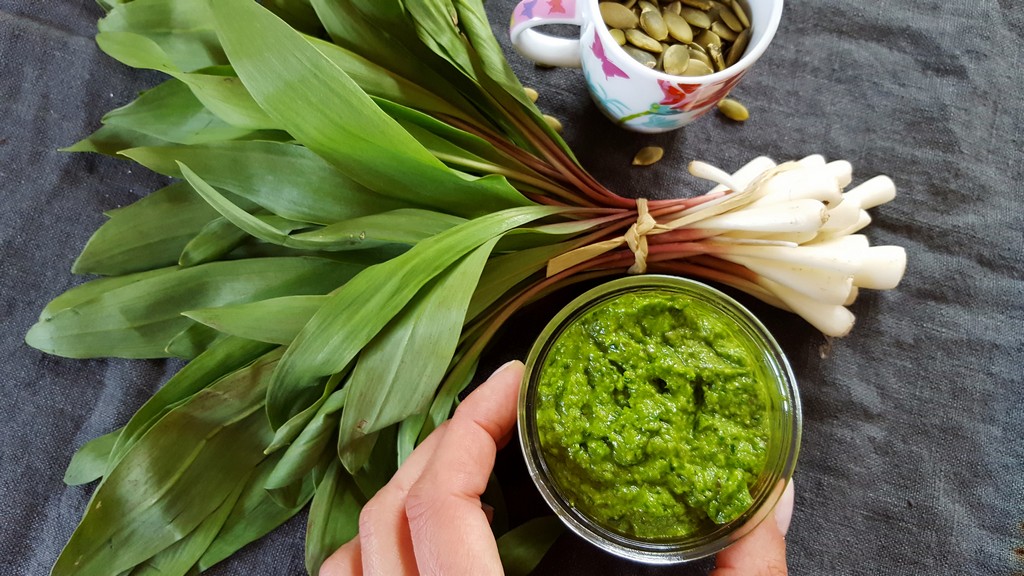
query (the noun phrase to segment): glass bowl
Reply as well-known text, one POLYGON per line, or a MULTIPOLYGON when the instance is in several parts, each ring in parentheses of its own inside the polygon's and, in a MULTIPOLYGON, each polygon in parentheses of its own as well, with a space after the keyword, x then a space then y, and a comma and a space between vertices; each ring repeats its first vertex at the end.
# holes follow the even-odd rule
POLYGON ((602 549, 618 556, 645 563, 664 564, 691 561, 714 554, 746 535, 770 515, 793 474, 799 449, 801 432, 801 409, 796 382, 788 362, 774 338, 748 310, 719 290, 695 281, 671 276, 643 275, 622 278, 605 283, 582 294, 559 312, 542 331, 529 353, 518 408, 518 426, 523 451, 529 472, 542 496, 560 519, 579 536, 602 549), (766 457, 760 473, 748 486, 752 504, 732 520, 719 524, 708 522, 704 530, 694 534, 673 537, 637 536, 603 523, 585 510, 573 505, 565 487, 559 486, 552 467, 561 463, 545 458, 537 423, 537 384, 554 345, 568 328, 591 312, 625 295, 649 292, 684 302, 687 309, 709 316, 739 342, 755 359, 757 374, 765 389, 767 437, 766 457))

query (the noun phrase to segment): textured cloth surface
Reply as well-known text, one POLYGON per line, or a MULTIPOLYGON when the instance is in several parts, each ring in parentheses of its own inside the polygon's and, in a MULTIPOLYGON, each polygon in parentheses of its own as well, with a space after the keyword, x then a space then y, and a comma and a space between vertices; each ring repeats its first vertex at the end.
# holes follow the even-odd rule
MULTIPOLYGON (((905 245, 910 261, 905 281, 895 292, 864 293, 852 308, 859 320, 851 336, 830 342, 801 320, 740 296, 776 335, 789 356, 801 387, 804 424, 788 553, 792 574, 1012 574, 1024 571, 1024 224, 1020 203, 1024 134, 1022 11, 1008 0, 918 0, 866 3, 837 0, 791 0, 773 45, 732 94, 750 107, 752 118, 738 125, 711 114, 681 131, 655 136, 627 133, 606 121, 590 101, 578 70, 540 69, 508 50, 509 62, 526 84, 539 89, 541 110, 562 119, 566 138, 595 177, 623 195, 661 197, 699 193, 705 186, 685 173, 686 162, 700 158, 732 171, 758 154, 785 161, 816 153, 853 163, 855 184, 879 173, 893 176, 899 191, 896 201, 872 210, 871 243, 905 245), (667 158, 650 168, 630 168, 631 156, 643 145, 665 146, 667 158)), ((161 186, 165 180, 125 161, 56 152, 97 128, 101 115, 159 81, 159 75, 127 69, 99 52, 92 40, 100 10, 92 2, 0 0, 0 289, 3 325, 0 360, 0 575, 23 576, 47 573, 83 511, 92 487, 64 487, 61 475, 76 447, 121 425, 180 365, 175 362, 72 360, 46 356, 24 344, 23 337, 46 302, 79 281, 67 270, 106 210, 122 206, 161 186)), ((304 513, 215 569, 210 574, 285 575, 302 574, 304 513)), ((562 537, 537 571, 544 574, 679 574, 679 569, 645 567, 614 559, 569 535, 562 537)), ((513 320, 489 357, 488 367, 521 355, 555 307, 572 295, 560 295, 513 320)), ((518 520, 544 512, 513 445, 500 458, 499 469, 518 520)), ((486 6, 495 30, 508 51, 505 29, 514 1, 494 0, 486 6)))

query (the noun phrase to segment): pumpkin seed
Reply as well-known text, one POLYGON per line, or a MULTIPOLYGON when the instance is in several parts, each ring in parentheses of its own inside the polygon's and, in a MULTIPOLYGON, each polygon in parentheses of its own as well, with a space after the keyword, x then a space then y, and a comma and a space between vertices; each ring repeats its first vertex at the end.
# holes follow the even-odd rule
POLYGON ((704 30, 694 38, 694 43, 698 44, 707 49, 709 45, 714 44, 721 45, 722 41, 718 35, 709 30, 704 30))
POLYGON ((545 114, 541 116, 548 125, 551 128, 557 133, 562 133, 563 129, 562 123, 556 118, 550 115, 545 114))
POLYGON ((641 64, 649 68, 655 68, 657 64, 657 58, 648 52, 639 49, 629 45, 624 45, 622 48, 629 56, 641 64))
POLYGON ((718 102, 717 106, 719 110, 724 116, 733 121, 742 122, 749 118, 749 110, 739 102, 733 99, 725 98, 718 102))
POLYGON ((712 74, 713 72, 711 67, 700 60, 691 58, 686 70, 682 75, 685 76, 700 76, 712 74))
POLYGON ((687 47, 691 60, 697 60, 705 64, 710 70, 713 66, 711 59, 703 48, 695 44, 689 44, 687 47))
POLYGON ((743 26, 745 28, 751 28, 751 23, 739 0, 731 0, 731 7, 733 12, 738 20, 743 26))
POLYGON ((539 97, 539 93, 535 89, 528 87, 524 87, 524 91, 528 98, 533 102, 537 102, 539 97))
POLYGON ((632 164, 635 166, 649 166, 661 160, 664 154, 664 150, 660 147, 656 146, 648 146, 640 149, 633 158, 632 164))
POLYGON ((621 46, 626 43, 625 36, 622 30, 613 28, 608 30, 610 34, 617 44, 621 46))
POLYGON ((720 45, 716 44, 709 44, 707 47, 707 51, 716 71, 722 71, 727 66, 723 57, 720 45))
POLYGON ((662 49, 661 43, 637 29, 630 29, 625 31, 625 35, 627 42, 641 49, 654 53, 660 53, 662 49))
POLYGON ((628 8, 615 2, 600 2, 599 9, 606 25, 610 28, 628 29, 637 27, 638 21, 638 17, 628 8))
POLYGON ((636 4, 637 0, 627 0, 622 2, 623 5, 627 8, 632 9, 636 4))
POLYGON ((717 20, 712 25, 710 30, 719 36, 723 41, 734 42, 737 36, 738 35, 721 20, 717 20))
POLYGON ((640 0, 638 4, 641 14, 648 11, 657 11, 658 9, 657 5, 649 1, 644 0, 640 0))
POLYGON ((639 19, 639 22, 642 29, 652 38, 659 41, 666 39, 668 36, 668 29, 660 11, 656 10, 643 11, 639 19))
POLYGON ((681 10, 680 15, 692 26, 703 29, 708 29, 711 25, 711 21, 708 15, 705 13, 690 7, 682 7, 681 10))
POLYGON ((719 12, 719 19, 730 29, 734 32, 737 33, 741 32, 745 28, 736 16, 732 10, 723 10, 719 12))
POLYGON ((686 44, 692 42, 693 38, 693 34, 692 29, 683 17, 667 10, 662 16, 667 27, 669 36, 679 42, 686 44))
POLYGON ((682 0, 682 3, 686 5, 700 10, 705 11, 709 10, 712 6, 710 0, 682 0))
POLYGON ((674 75, 683 75, 687 69, 690 59, 690 53, 687 47, 681 44, 676 44, 671 46, 663 52, 662 62, 664 71, 669 74, 674 75))
POLYGON ((743 55, 748 45, 751 33, 749 28, 738 34, 736 40, 729 49, 726 58, 726 66, 731 66, 737 62, 743 55))
POLYGON ((681 9, 682 5, 680 0, 676 0, 666 5, 663 9, 663 13, 673 13, 679 16, 681 9))

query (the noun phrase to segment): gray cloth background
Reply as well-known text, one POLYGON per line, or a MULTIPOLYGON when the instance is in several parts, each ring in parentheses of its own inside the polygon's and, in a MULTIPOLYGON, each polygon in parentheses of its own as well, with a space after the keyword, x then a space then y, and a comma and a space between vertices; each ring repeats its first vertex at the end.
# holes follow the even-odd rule
MULTIPOLYGON (((510 62, 526 83, 541 91, 540 108, 564 121, 567 139, 596 177, 626 196, 686 195, 704 189, 684 171, 689 159, 704 159, 730 170, 763 153, 782 161, 816 153, 853 162, 856 183, 880 173, 892 176, 900 189, 897 200, 873 211, 874 222, 867 232, 874 244, 902 244, 910 254, 906 279, 896 291, 863 294, 853 308, 859 319, 851 336, 830 343, 800 319, 741 297, 781 340, 799 380, 804 408, 803 444, 796 476, 796 509, 788 539, 788 556, 793 574, 1021 574, 1024 570, 1024 308, 1022 212, 1022 10, 1008 0, 909 0, 902 2, 791 0, 773 45, 733 94, 749 106, 753 118, 739 126, 712 115, 678 132, 653 137, 624 132, 603 119, 585 94, 580 71, 538 69, 510 52, 510 62), (666 147, 666 160, 645 170, 628 166, 634 152, 648 143, 666 147)), ((122 206, 159 187, 164 180, 124 161, 56 152, 95 129, 102 114, 160 80, 157 74, 129 70, 99 53, 92 40, 100 8, 83 0, 0 0, 0 288, 3 324, 0 349, 0 575, 45 575, 74 528, 92 487, 64 487, 61 475, 76 447, 120 425, 179 366, 175 362, 75 361, 46 356, 23 344, 23 335, 47 301, 79 281, 67 270, 106 210, 122 206)), ((210 573, 260 576, 301 574, 304 514, 210 573)), ((568 534, 559 541, 537 572, 545 574, 670 574, 680 570, 650 568, 612 559, 568 534)), ((569 293, 516 318, 490 355, 489 366, 521 355, 552 312, 569 293)), ((525 477, 517 448, 509 447, 498 464, 518 521, 545 511, 525 477)), ((513 0, 494 0, 487 7, 502 42, 513 0)))

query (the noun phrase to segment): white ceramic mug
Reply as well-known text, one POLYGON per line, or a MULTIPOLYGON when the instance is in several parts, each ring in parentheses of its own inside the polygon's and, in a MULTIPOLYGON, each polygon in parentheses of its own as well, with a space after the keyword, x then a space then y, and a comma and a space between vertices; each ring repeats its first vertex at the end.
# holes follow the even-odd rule
POLYGON ((751 39, 743 56, 732 66, 709 75, 692 77, 674 76, 648 68, 627 55, 611 36, 601 17, 597 0, 521 0, 513 12, 510 27, 511 42, 522 55, 542 65, 582 68, 589 91, 600 109, 612 120, 631 130, 653 133, 669 131, 686 125, 710 110, 736 85, 751 66, 764 52, 773 38, 781 19, 783 0, 749 0, 745 2, 751 23, 751 39), (580 39, 559 38, 538 32, 533 27, 551 24, 568 24, 580 27, 580 39))

